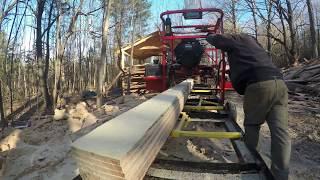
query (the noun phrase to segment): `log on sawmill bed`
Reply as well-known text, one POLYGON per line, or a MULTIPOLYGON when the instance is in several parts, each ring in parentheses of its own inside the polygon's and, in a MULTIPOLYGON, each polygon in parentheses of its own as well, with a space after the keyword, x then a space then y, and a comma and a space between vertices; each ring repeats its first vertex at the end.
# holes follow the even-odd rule
POLYGON ((131 179, 129 180, 143 179, 149 167, 162 147, 174 126, 182 109, 193 84, 193 80, 187 80, 160 94, 119 116, 105 123, 88 134, 74 142, 72 146, 72 153, 79 166, 80 174, 83 179, 131 179))

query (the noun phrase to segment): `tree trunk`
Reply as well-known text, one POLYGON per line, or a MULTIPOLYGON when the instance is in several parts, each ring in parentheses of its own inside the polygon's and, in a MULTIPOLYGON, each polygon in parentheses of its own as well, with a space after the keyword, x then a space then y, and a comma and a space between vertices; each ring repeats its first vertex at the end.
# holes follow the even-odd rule
POLYGON ((8 86, 9 90, 10 98, 10 112, 13 113, 13 90, 12 86, 13 82, 12 78, 13 59, 14 53, 14 44, 13 42, 12 48, 10 68, 10 72, 11 73, 7 74, 7 61, 9 49, 10 42, 16 20, 18 12, 18 4, 16 4, 15 8, 15 12, 9 35, 5 52, 4 63, 4 73, 6 77, 6 82, 8 86))
POLYGON ((27 67, 25 66, 23 74, 24 89, 24 98, 28 97, 28 84, 27 86, 28 82, 27 77, 26 76, 28 72, 27 69, 27 67))
POLYGON ((286 0, 287 10, 287 22, 289 27, 290 35, 291 46, 290 49, 290 61, 291 65, 296 65, 298 62, 298 58, 296 46, 296 35, 294 23, 293 16, 293 11, 292 9, 290 0, 286 0))
POLYGON ((253 2, 252 17, 253 16, 254 23, 255 37, 256 41, 258 38, 258 27, 257 23, 256 10, 256 4, 255 0, 251 1, 253 2))
POLYGON ((97 102, 97 107, 101 107, 102 105, 102 94, 104 77, 105 64, 107 56, 106 57, 107 53, 108 35, 109 24, 110 8, 112 1, 113 0, 104 0, 104 9, 103 24, 102 37, 101 56, 97 64, 97 68, 96 68, 98 71, 96 78, 97 86, 96 84, 97 102))
POLYGON ((256 18, 257 14, 256 9, 257 9, 256 4, 256 0, 246 0, 247 4, 251 11, 253 20, 254 22, 254 36, 257 41, 258 32, 257 17, 256 18))
POLYGON ((237 22, 236 17, 236 0, 231 0, 231 16, 232 20, 233 32, 236 33, 237 33, 237 27, 236 20, 237 22))
MULTIPOLYGON (((62 29, 61 25, 63 18, 63 11, 61 5, 59 1, 57 1, 57 5, 60 13, 58 19, 57 17, 56 26, 57 30, 56 31, 56 43, 57 41, 56 53, 57 59, 55 65, 55 82, 54 86, 53 95, 54 104, 56 104, 58 97, 59 91, 62 91, 64 86, 62 86, 62 85, 65 80, 65 75, 64 71, 65 69, 62 62, 65 49, 68 40, 72 35, 73 34, 77 19, 80 14, 84 0, 80 0, 78 8, 75 10, 70 22, 68 28, 67 32, 64 35, 64 42, 62 42, 62 36, 61 29, 62 29)), ((70 85, 68 84, 67 88, 70 85)))
POLYGON ((55 108, 56 106, 57 100, 60 87, 61 70, 61 66, 63 55, 63 50, 64 48, 62 44, 61 33, 61 21, 63 18, 62 14, 59 14, 61 15, 57 18, 56 25, 56 52, 55 71, 55 77, 53 93, 53 103, 55 108))
POLYGON ((278 0, 274 1, 274 2, 276 6, 277 11, 279 15, 280 20, 282 27, 282 32, 283 40, 282 44, 285 49, 286 59, 285 58, 287 66, 289 66, 291 63, 290 58, 291 60, 290 48, 289 50, 287 39, 287 32, 286 28, 287 28, 284 21, 284 14, 283 9, 281 5, 281 2, 278 0))
POLYGON ((267 0, 265 1, 267 8, 267 48, 269 55, 271 52, 272 45, 271 38, 271 19, 272 7, 271 0, 267 0))
MULTIPOLYGON (((122 48, 122 29, 123 23, 124 9, 122 5, 120 4, 119 10, 119 14, 116 16, 117 20, 117 22, 119 22, 116 27, 116 39, 118 48, 117 48, 119 52, 118 51, 117 58, 117 66, 122 72, 123 76, 125 74, 124 70, 122 68, 122 48), (119 19, 118 17, 119 15, 119 19)), ((122 94, 124 93, 123 86, 123 78, 119 78, 119 80, 118 84, 122 92, 122 94)))
MULTIPOLYGON (((53 110, 52 109, 52 103, 48 88, 47 82, 48 74, 48 67, 46 68, 47 63, 43 63, 43 54, 42 49, 43 51, 42 44, 42 15, 44 11, 45 1, 46 0, 38 0, 37 3, 37 8, 36 25, 37 23, 36 30, 36 58, 39 65, 39 72, 41 84, 42 92, 44 96, 46 109, 49 111, 53 110), (44 66, 42 65, 45 64, 44 66)), ((47 42, 49 38, 50 37, 47 37, 47 42)), ((49 19, 51 18, 50 16, 49 19)))
POLYGON ((318 50, 320 50, 320 27, 319 29, 320 25, 316 25, 318 26, 317 32, 318 30, 318 50))
MULTIPOLYGON (((83 87, 82 88, 83 84, 83 79, 82 64, 82 37, 80 32, 79 36, 79 45, 78 43, 79 49, 79 77, 78 90, 81 91, 83 87)), ((80 19, 80 30, 81 32, 81 26, 82 28, 81 21, 81 16, 80 19)))
POLYGON ((49 108, 53 109, 52 108, 53 104, 52 102, 52 99, 49 93, 48 84, 48 75, 49 71, 50 55, 50 33, 51 25, 50 27, 51 22, 53 7, 54 7, 53 5, 54 1, 52 0, 50 7, 49 13, 47 30, 46 39, 46 52, 44 68, 44 72, 42 80, 43 82, 43 90, 45 95, 45 99, 47 106, 46 108, 50 110, 49 108), (49 107, 48 105, 49 103, 49 107))
POLYGON ((135 2, 136 1, 132 0, 132 9, 133 13, 131 21, 132 30, 131 37, 131 48, 130 57, 129 70, 128 81, 127 90, 128 94, 130 94, 131 84, 131 73, 133 65, 134 60, 133 53, 134 55, 134 51, 135 31, 136 25, 135 20, 136 22, 135 6, 135 2))
POLYGON ((313 8, 311 0, 306 0, 307 5, 308 9, 309 18, 310 26, 311 41, 312 53, 312 57, 314 58, 318 57, 318 53, 317 40, 316 35, 315 22, 314 17, 313 8))
POLYGON ((77 83, 78 85, 77 80, 77 76, 76 65, 77 67, 76 57, 74 57, 73 62, 73 81, 72 79, 73 82, 72 87, 72 91, 73 93, 77 91, 77 83))
POLYGON ((0 124, 2 128, 4 128, 8 126, 8 123, 5 118, 4 110, 3 105, 2 90, 2 82, 0 79, 0 124))

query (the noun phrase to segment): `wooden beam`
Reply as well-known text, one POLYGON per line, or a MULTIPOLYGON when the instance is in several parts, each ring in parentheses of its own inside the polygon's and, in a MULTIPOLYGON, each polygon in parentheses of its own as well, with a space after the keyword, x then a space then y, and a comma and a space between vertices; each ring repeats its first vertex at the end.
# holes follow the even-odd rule
POLYGON ((171 132, 190 92, 193 85, 193 80, 187 80, 160 94, 119 116, 105 123, 88 134, 79 139, 72 144, 72 153, 78 164, 80 169, 80 174, 83 179, 123 179, 134 180, 143 179, 149 167, 155 158, 171 132))

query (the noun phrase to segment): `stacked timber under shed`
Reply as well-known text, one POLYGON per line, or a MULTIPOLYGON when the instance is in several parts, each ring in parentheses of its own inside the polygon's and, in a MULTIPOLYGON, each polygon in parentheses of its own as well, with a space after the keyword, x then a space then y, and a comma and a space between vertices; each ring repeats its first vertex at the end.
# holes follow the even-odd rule
POLYGON ((193 85, 193 80, 187 80, 174 87, 158 95, 134 108, 107 122, 102 125, 73 143, 72 147, 72 151, 80 169, 80 174, 83 179, 125 179, 132 180, 143 179, 149 167, 157 155, 173 128, 176 122, 193 85))

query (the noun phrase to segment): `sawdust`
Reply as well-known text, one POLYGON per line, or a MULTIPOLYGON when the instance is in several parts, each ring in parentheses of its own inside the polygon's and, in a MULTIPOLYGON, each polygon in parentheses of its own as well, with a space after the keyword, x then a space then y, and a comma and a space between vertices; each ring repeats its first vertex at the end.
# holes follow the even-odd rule
POLYGON ((8 128, 2 134, 0 144, 0 179, 12 180, 15 179, 50 179, 54 180, 61 179, 65 180, 72 179, 79 174, 76 163, 72 158, 70 154, 71 147, 71 143, 100 125, 105 122, 145 101, 146 98, 133 94, 127 96, 109 101, 100 109, 95 108, 94 101, 81 102, 63 105, 65 108, 61 114, 63 118, 54 118, 54 116, 47 116, 44 118, 36 118, 32 119, 32 126, 21 130, 8 128))
MULTIPOLYGON (((234 162, 238 162, 238 159, 230 141, 231 140, 225 139, 220 140, 216 139, 202 138, 188 138, 180 137, 178 138, 169 138, 163 147, 162 146, 161 152, 158 158, 163 159, 174 159, 186 161, 201 162, 210 162, 215 163, 220 162, 227 163, 234 162)), ((184 130, 193 131, 223 131, 224 128, 213 123, 205 122, 198 122, 196 123, 190 123, 188 127, 184 130)))

